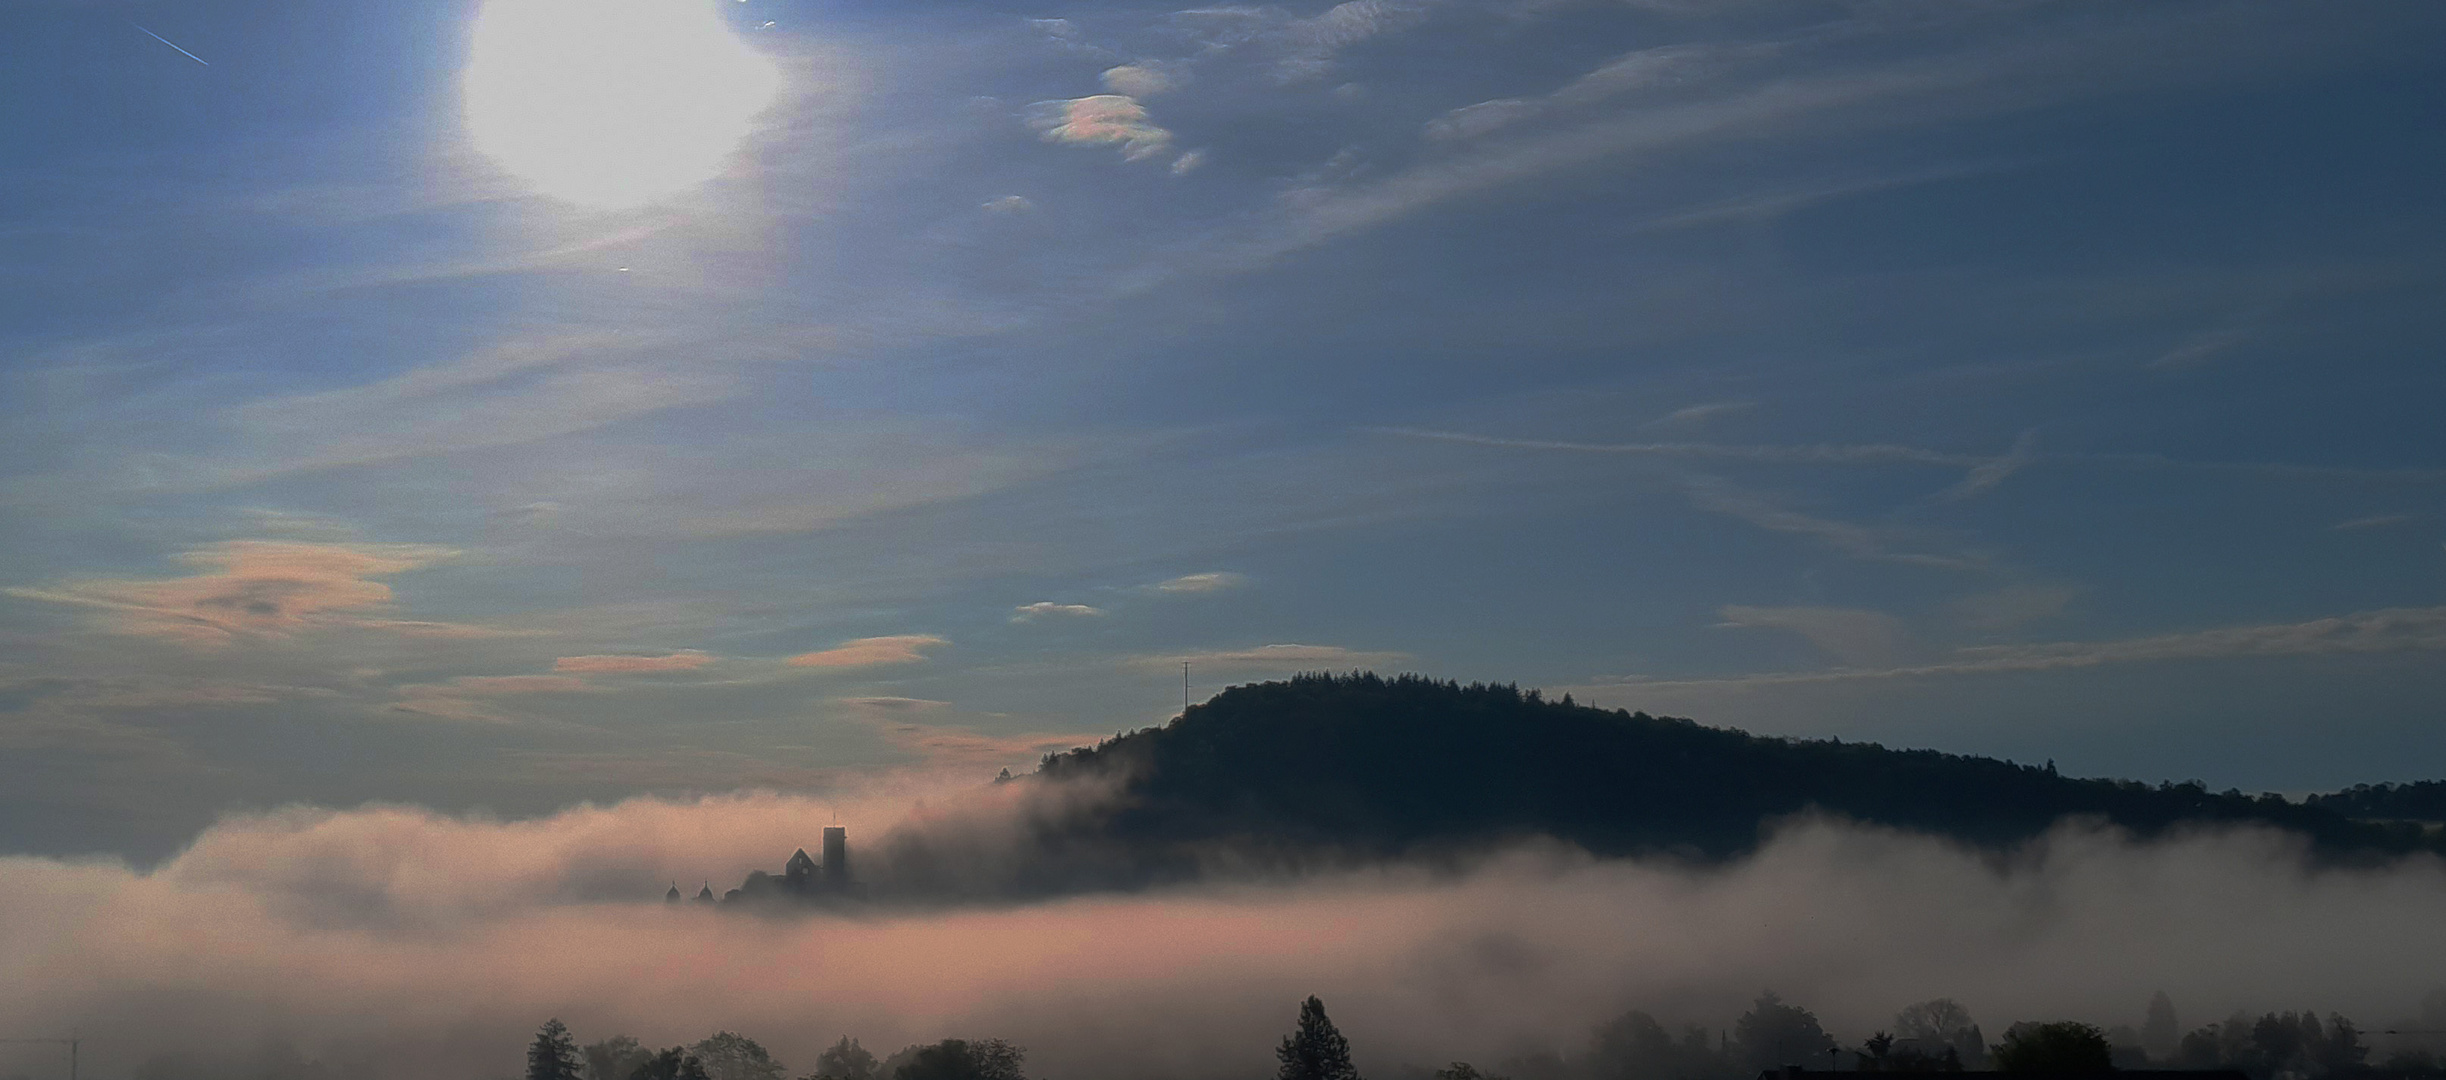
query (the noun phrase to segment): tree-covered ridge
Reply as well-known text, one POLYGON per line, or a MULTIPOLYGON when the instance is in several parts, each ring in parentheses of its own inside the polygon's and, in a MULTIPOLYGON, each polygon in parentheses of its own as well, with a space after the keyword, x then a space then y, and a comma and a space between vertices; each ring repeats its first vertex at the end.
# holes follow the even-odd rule
POLYGON ((2446 823, 2446 781, 2421 781, 2407 784, 2386 783, 2357 785, 2332 794, 2310 796, 2304 801, 2309 805, 2354 818, 2446 823))
POLYGON ((1052 777, 1121 775, 1129 798, 1090 826, 1107 839, 1156 846, 1226 842, 1262 849, 1322 849, 1382 855, 1410 854, 1530 836, 1559 838, 1601 855, 1664 853, 1719 859, 1754 849, 1768 822, 1812 810, 1997 848, 2031 839, 2067 817, 2097 818, 2146 837, 2189 824, 2255 824, 2296 831, 2327 857, 2384 856, 2437 847, 2417 824, 2372 822, 2278 796, 2210 792, 2204 785, 2070 778, 2045 765, 1859 743, 1772 738, 1642 713, 1592 708, 1511 686, 1356 674, 1315 674, 1230 689, 1169 723, 1045 759, 1039 773, 1052 777))

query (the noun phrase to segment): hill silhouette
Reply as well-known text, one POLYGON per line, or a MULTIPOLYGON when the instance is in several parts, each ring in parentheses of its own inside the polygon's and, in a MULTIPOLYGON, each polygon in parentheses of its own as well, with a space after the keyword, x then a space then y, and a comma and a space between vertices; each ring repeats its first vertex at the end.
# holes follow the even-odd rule
POLYGON ((2439 848, 2437 840, 2415 823, 2359 820, 2334 806, 2208 790, 2201 785, 2061 777, 2052 766, 1870 744, 1763 737, 1679 719, 1588 707, 1512 687, 1355 672, 1233 687, 1170 723, 1043 759, 1038 775, 1055 778, 1103 777, 1121 785, 1125 797, 1104 811, 1055 826, 1045 849, 1131 850, 1139 881, 1191 873, 1186 852, 1203 847, 1294 857, 1306 851, 1389 858, 1461 851, 1521 838, 1549 836, 1606 856, 1662 854, 1713 860, 1750 852, 1777 818, 1814 811, 2000 849, 2034 838, 2068 816, 2100 819, 2144 837, 2202 823, 2265 825, 2298 832, 2325 859, 2368 859, 2439 848))

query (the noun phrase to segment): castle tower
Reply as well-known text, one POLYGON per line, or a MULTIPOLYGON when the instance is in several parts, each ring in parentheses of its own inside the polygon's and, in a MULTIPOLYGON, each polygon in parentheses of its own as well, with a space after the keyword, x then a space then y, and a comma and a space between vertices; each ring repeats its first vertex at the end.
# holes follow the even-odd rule
POLYGON ((846 843, 846 831, 844 827, 832 826, 824 828, 822 835, 823 862, 822 867, 825 886, 829 889, 838 890, 846 888, 850 882, 846 843))
POLYGON ((783 877, 785 889, 793 893, 803 894, 812 891, 817 864, 802 848, 796 851, 786 863, 783 877))
POLYGON ((696 902, 702 904, 713 904, 718 901, 707 882, 695 897, 696 902))
POLYGON ((674 880, 671 886, 665 897, 666 903, 675 904, 682 902, 683 897, 674 880))

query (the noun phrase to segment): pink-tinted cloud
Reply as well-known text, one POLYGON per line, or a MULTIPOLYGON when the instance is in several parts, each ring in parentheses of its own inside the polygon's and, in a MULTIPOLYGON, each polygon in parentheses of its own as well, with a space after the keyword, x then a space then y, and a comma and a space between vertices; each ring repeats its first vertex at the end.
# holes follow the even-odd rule
POLYGON ((1046 141, 1086 145, 1112 145, 1121 148, 1126 159, 1139 160, 1162 152, 1170 146, 1172 133, 1153 123, 1141 102, 1125 94, 1102 94, 1072 99, 1038 102, 1032 108, 1030 122, 1046 141))
MULTIPOLYGON (((440 692, 458 694, 512 694, 589 692, 598 689, 580 678, 561 675, 512 675, 508 676, 463 676, 430 688, 440 692)), ((422 686, 403 687, 403 692, 427 688, 422 686)))
POLYGON ((282 638, 322 629, 345 628, 388 630, 427 635, 441 631, 447 624, 408 622, 367 617, 391 608, 394 593, 379 580, 428 565, 455 554, 447 549, 422 545, 250 540, 222 542, 179 555, 178 561, 200 569, 198 573, 167 579, 93 579, 42 589, 11 589, 10 595, 92 608, 105 628, 127 634, 163 638, 193 645, 222 645, 245 639, 282 638))
POLYGON ((1106 733, 1078 732, 1040 732, 990 733, 968 725, 924 722, 920 717, 939 717, 951 711, 951 703, 903 697, 860 697, 841 700, 854 714, 874 727, 883 740, 922 759, 928 765, 946 768, 1008 766, 1023 766, 1033 763, 1044 754, 1094 744, 1107 737, 1106 733))
POLYGON ((933 635, 917 634, 874 637, 851 640, 829 649, 790 657, 784 662, 792 667, 845 668, 913 663, 928 659, 922 649, 951 644, 947 639, 933 635))
POLYGON ((589 655, 557 658, 553 665, 553 671, 569 673, 649 673, 694 671, 714 663, 716 659, 712 654, 693 649, 661 656, 608 655, 589 655))
MULTIPOLYGON (((2140 846, 2109 834, 2062 830, 2023 858, 2000 862, 1925 839, 1818 824, 1784 831, 1753 858, 1711 870, 1526 851, 1463 871, 1372 870, 1020 905, 756 918, 658 901, 668 884, 728 886, 750 868, 770 869, 837 820, 849 828, 854 867, 921 796, 939 806, 962 796, 931 787, 836 801, 763 794, 692 801, 639 800, 515 823, 385 807, 230 818, 151 872, 90 860, 0 858, 0 1009, 27 1030, 81 1030, 93 1074, 123 1077, 160 1052, 247 1059, 269 1035, 366 1080, 515 1074, 536 1025, 557 1015, 585 1042, 624 1032, 663 1046, 730 1028, 761 1040, 797 1075, 846 1033, 880 1052, 946 1036, 1010 1038, 1029 1048, 1032 1076, 1197 1079, 1262 1074, 1304 995, 1323 996, 1365 1071, 1390 1072, 1402 1061, 1497 1060, 1526 1046, 1577 1051, 1595 1023, 1633 1006, 1673 1023, 1726 1024, 1763 985, 1817 1011, 1837 1037, 1854 1043, 1913 1000, 1952 995, 1993 1031, 2022 1018, 2133 1022, 2152 990, 2166 989, 2188 1016, 2315 1005, 2380 1025, 2412 1010, 2446 941, 2434 910, 2446 873, 2436 861, 2307 872, 2297 848, 2264 833, 2221 833, 2140 846)), ((1004 820, 1026 814, 1026 795, 1012 792, 1004 820)))

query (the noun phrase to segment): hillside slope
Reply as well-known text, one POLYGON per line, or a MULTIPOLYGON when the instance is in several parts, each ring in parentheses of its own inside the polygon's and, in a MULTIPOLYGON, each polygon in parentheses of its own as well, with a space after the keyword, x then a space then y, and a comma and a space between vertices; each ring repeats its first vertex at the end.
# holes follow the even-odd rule
POLYGON ((2418 826, 2358 821, 2324 807, 2182 785, 2067 778, 2044 766, 1870 744, 1766 738, 1681 720, 1578 706, 1514 688, 1355 673, 1234 687, 1169 724, 1045 759, 1039 774, 1060 779, 1121 769, 1128 796, 1117 810, 1069 825, 1070 840, 1116 843, 1168 864, 1161 852, 1218 844, 1255 852, 1330 851, 1377 857, 1460 850, 1520 837, 1553 837, 1604 855, 1668 853, 1712 860, 1748 852, 1773 820, 1810 809, 1998 848, 2033 838, 2067 816, 2090 815, 2146 836, 2188 824, 2251 823, 2297 831, 2326 858, 2377 858, 2434 847, 2418 826))

